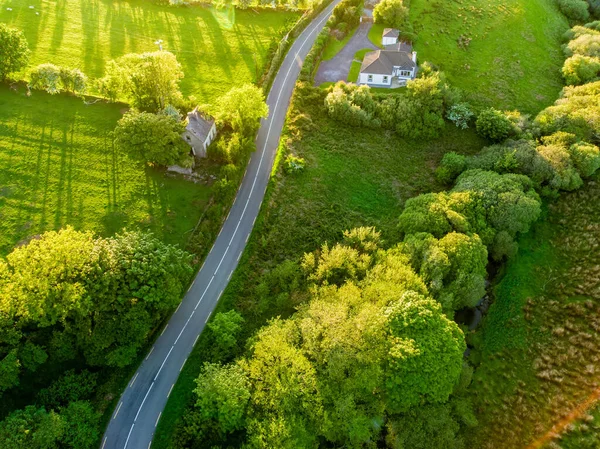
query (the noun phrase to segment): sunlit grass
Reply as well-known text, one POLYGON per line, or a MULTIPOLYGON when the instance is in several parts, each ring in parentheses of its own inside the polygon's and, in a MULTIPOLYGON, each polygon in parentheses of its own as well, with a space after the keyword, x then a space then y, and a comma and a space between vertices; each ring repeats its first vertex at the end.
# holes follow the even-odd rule
POLYGON ((217 10, 198 6, 190 7, 171 7, 146 0, 116 1, 104 0, 0 0, 0 22, 6 22, 23 30, 33 51, 31 65, 49 62, 82 69, 89 77, 102 77, 107 61, 130 52, 157 51, 156 39, 162 39, 164 49, 174 53, 183 67, 185 75, 181 85, 184 94, 196 96, 200 102, 211 102, 235 85, 254 81, 263 66, 270 40, 287 21, 297 17, 299 13, 267 11, 259 12, 252 11, 217 10))
POLYGON ((120 116, 122 105, 101 103, 86 105, 78 98, 34 92, 31 97, 26 97, 23 91, 17 93, 0 84, 0 254, 6 254, 18 242, 45 231, 59 228, 68 224, 83 230, 92 230, 102 235, 109 235, 124 228, 151 230, 166 242, 184 244, 205 207, 210 191, 208 186, 173 177, 131 161, 114 151, 110 134, 120 116))
POLYGON ((465 91, 469 100, 478 105, 509 109, 518 109, 533 114, 553 103, 562 87, 560 68, 564 59, 560 48, 563 34, 568 28, 568 23, 559 11, 554 0, 412 0, 410 8, 410 17, 418 38, 414 46, 418 53, 419 62, 430 61, 446 73, 451 83, 465 91), (458 44, 466 39, 472 39, 465 47, 458 44))

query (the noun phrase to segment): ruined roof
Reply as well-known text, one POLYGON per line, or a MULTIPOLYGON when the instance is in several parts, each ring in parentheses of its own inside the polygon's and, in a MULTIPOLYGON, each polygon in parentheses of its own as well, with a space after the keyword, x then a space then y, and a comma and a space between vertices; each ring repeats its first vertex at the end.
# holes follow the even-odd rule
POLYGON ((203 117, 201 113, 196 108, 192 112, 187 113, 188 122, 186 126, 186 130, 190 132, 199 139, 204 142, 208 136, 215 122, 213 119, 203 117))
POLYGON ((378 50, 365 54, 361 68, 361 73, 379 74, 386 75, 392 75, 394 67, 398 67, 403 70, 410 70, 416 67, 415 63, 412 59, 411 54, 403 51, 389 50, 378 50))
POLYGON ((399 36, 399 30, 391 28, 385 28, 383 31, 383 37, 387 37, 398 38, 399 36))

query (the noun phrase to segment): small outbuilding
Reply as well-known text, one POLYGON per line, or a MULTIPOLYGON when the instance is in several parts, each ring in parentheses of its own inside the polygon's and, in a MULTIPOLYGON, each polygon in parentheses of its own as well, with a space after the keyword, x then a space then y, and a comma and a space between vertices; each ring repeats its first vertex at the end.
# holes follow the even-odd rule
POLYGON ((206 152, 208 147, 215 138, 217 134, 216 125, 214 119, 205 116, 199 112, 197 108, 187 114, 187 120, 186 129, 182 137, 190 146, 193 156, 201 158, 206 157, 206 152))
POLYGON ((399 38, 399 30, 390 28, 385 28, 383 32, 382 39, 382 44, 384 47, 389 45, 393 45, 397 43, 399 38))

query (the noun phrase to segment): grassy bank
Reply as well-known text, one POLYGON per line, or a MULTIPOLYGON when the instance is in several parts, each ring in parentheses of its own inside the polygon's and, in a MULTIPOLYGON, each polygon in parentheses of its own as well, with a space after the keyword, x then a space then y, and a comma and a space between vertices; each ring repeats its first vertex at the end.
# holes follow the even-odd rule
POLYGON ((32 50, 31 65, 48 62, 82 69, 88 76, 99 77, 103 75, 106 62, 127 53, 157 50, 156 39, 163 39, 163 48, 174 53, 182 65, 185 77, 180 84, 184 95, 195 95, 201 103, 210 103, 234 86, 254 81, 260 76, 269 44, 280 28, 288 21, 299 17, 299 13, 274 11, 253 11, 219 10, 197 6, 193 7, 171 7, 144 0, 119 1, 79 0, 52 1, 48 0, 0 0, 0 21, 22 29, 32 50))
MULTIPOLYGON (((438 140, 427 142, 406 141, 382 130, 352 129, 330 119, 322 109, 324 91, 311 88, 311 93, 303 92, 311 101, 301 102, 296 93, 292 102, 280 151, 281 161, 289 152, 306 160, 306 170, 296 174, 286 174, 281 165, 276 167, 259 216, 243 257, 220 301, 216 312, 236 309, 247 319, 240 345, 271 317, 290 315, 302 297, 283 298, 264 291, 262 284, 272 269, 285 260, 297 260, 304 252, 311 251, 327 241, 339 241, 344 230, 363 225, 374 226, 381 230, 384 239, 391 243, 397 239, 397 220, 406 199, 423 192, 444 189, 434 180, 434 171, 443 154, 448 150, 472 155, 484 145, 472 130, 462 131, 450 125, 438 140)), ((198 342, 175 385, 155 434, 153 448, 167 448, 172 440, 174 427, 192 397, 194 382, 203 363, 215 359, 210 349, 209 332, 204 332, 198 342)))
MULTIPOLYGON (((600 345, 596 337, 600 324, 600 276, 600 253, 596 250, 600 244, 600 207, 595 199, 600 195, 600 188, 597 178, 577 192, 562 195, 560 199, 548 206, 545 219, 521 240, 519 255, 506 266, 505 273, 493 291, 495 299, 482 328, 471 339, 478 349, 471 359, 480 364, 475 373, 472 389, 480 423, 469 447, 517 449, 538 442, 541 447, 588 448, 597 447, 597 443, 584 445, 583 433, 567 437, 563 446, 550 446, 552 439, 548 439, 548 433, 554 425, 569 424, 577 406, 593 396, 600 379, 597 369, 600 359, 600 345)), ((593 432, 594 426, 588 422, 588 430, 593 432)))
POLYGON ((16 92, 0 85, 0 254, 7 254, 13 246, 24 239, 48 230, 58 229, 69 224, 80 230, 92 230, 102 235, 109 235, 124 228, 151 230, 165 242, 185 245, 189 231, 193 229, 209 198, 210 190, 207 184, 187 181, 178 176, 167 175, 164 171, 151 169, 130 160, 114 151, 110 134, 120 116, 123 105, 98 103, 93 105, 85 105, 81 99, 64 95, 51 96, 37 91, 27 98, 23 88, 16 92))
POLYGON ((420 61, 429 61, 437 65, 446 73, 451 84, 464 90, 468 95, 469 100, 478 105, 507 109, 518 109, 527 113, 535 113, 554 102, 562 86, 562 80, 558 69, 564 60, 560 46, 563 34, 568 28, 568 23, 559 11, 554 0, 460 0, 449 2, 441 0, 412 0, 410 8, 410 18, 418 38, 415 45, 420 61))

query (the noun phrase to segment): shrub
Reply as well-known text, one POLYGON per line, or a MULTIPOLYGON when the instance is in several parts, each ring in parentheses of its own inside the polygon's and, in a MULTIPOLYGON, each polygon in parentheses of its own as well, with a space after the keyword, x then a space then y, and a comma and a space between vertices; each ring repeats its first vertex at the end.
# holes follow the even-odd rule
POLYGON ((439 181, 446 184, 452 183, 456 178, 459 175, 465 170, 466 164, 466 159, 464 155, 461 155, 455 152, 450 152, 444 154, 440 164, 436 171, 436 176, 439 181))
POLYGON ((588 3, 584 0, 558 0, 558 4, 561 11, 567 18, 574 21, 581 22, 587 20, 590 16, 588 8, 589 8, 588 3))
POLYGON ((565 61, 562 69, 562 73, 566 84, 571 85, 577 85, 584 84, 597 79, 600 74, 600 58, 596 57, 592 57, 576 54, 565 61))
POLYGON ((455 124, 457 128, 463 129, 467 129, 469 125, 470 120, 475 116, 471 109, 469 103, 457 103, 450 107, 447 113, 446 118, 455 124))
POLYGON ((16 72, 27 66, 29 60, 30 52, 27 41, 23 33, 19 30, 10 27, 3 23, 0 23, 0 81, 5 80, 10 73, 16 72))
POLYGON ((476 129, 478 134, 485 138, 494 142, 499 142, 504 140, 510 136, 513 131, 513 125, 511 121, 504 113, 493 108, 489 108, 481 112, 478 117, 476 123, 476 129))
POLYGON ((340 81, 334 86, 325 99, 325 105, 328 115, 332 118, 350 126, 360 126, 374 128, 378 128, 381 124, 380 120, 375 117, 376 104, 372 96, 368 86, 358 86, 340 81))
POLYGON ((190 151, 189 147, 181 138, 184 128, 182 123, 167 115, 130 111, 125 114, 118 122, 114 132, 116 146, 136 160, 153 164, 164 166, 175 164, 184 158, 190 151))
POLYGON ((288 155, 284 162, 284 168, 285 172, 291 174, 300 172, 304 170, 306 163, 304 159, 302 158, 291 155, 288 155))
POLYGON ((60 73, 60 67, 49 63, 45 63, 39 65, 30 72, 30 81, 29 85, 31 88, 43 90, 53 95, 59 93, 62 89, 60 73))

